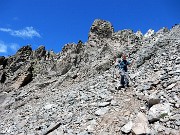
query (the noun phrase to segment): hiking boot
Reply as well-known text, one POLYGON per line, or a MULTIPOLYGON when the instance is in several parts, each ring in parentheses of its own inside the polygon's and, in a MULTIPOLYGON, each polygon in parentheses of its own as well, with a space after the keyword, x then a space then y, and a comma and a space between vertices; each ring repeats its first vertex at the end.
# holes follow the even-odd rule
POLYGON ((118 88, 119 91, 121 88, 125 88, 125 86, 124 85, 120 86, 118 88))
POLYGON ((129 87, 130 87, 129 84, 129 83, 128 81, 126 86, 129 87))

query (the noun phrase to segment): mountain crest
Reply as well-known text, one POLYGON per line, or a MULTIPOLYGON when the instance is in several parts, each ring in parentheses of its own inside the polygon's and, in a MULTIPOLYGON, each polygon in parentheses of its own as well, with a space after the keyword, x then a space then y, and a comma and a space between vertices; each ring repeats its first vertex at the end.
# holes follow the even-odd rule
POLYGON ((140 31, 134 32, 128 29, 115 32, 111 23, 104 20, 97 19, 93 23, 90 29, 87 42, 69 43, 64 46, 61 52, 56 54, 52 51, 46 51, 45 46, 41 46, 33 51, 30 45, 24 46, 18 50, 15 55, 8 57, 0 56, 0 107, 1 123, 0 128, 1 134, 63 134, 76 134, 81 135, 92 134, 133 134, 137 135, 142 134, 171 134, 175 135, 179 134, 180 124, 180 114, 179 110, 180 104, 180 40, 180 25, 173 26, 172 29, 163 28, 156 32, 151 29, 144 35, 140 31), (133 66, 128 68, 130 87, 119 90, 115 89, 120 85, 119 71, 115 66, 116 58, 120 58, 122 53, 126 53, 129 61, 134 61, 133 66))

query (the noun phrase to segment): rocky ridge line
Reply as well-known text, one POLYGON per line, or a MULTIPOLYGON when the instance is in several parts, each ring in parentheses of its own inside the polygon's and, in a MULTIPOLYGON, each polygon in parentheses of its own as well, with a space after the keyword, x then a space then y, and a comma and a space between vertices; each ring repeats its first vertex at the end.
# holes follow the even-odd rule
POLYGON ((143 134, 171 134, 176 135, 180 133, 180 91, 180 25, 176 25, 171 29, 163 28, 157 32, 150 29, 144 36, 140 31, 135 33, 131 30, 122 30, 115 32, 113 27, 110 22, 96 19, 91 27, 87 42, 83 43, 80 41, 76 44, 72 43, 65 45, 61 52, 56 54, 51 51, 46 51, 44 46, 40 46, 37 50, 33 51, 29 45, 25 46, 18 50, 16 54, 7 58, 0 56, 0 86, 1 90, 0 97, 0 113, 1 117, 0 124, 0 134, 50 134, 55 135, 62 134, 76 134, 80 135, 93 134, 118 134, 134 134, 138 135, 143 134), (130 60, 135 59, 135 65, 130 69, 131 87, 125 90, 115 90, 118 80, 115 78, 114 57, 125 51, 129 56, 130 60))

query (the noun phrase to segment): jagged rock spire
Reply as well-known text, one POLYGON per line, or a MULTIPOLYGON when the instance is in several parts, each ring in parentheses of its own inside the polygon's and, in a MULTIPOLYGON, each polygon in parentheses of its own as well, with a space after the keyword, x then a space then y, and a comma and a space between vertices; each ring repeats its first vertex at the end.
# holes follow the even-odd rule
POLYGON ((93 23, 90 29, 89 36, 89 40, 96 38, 110 38, 112 35, 114 31, 114 29, 111 23, 107 21, 98 19, 96 19, 93 23))

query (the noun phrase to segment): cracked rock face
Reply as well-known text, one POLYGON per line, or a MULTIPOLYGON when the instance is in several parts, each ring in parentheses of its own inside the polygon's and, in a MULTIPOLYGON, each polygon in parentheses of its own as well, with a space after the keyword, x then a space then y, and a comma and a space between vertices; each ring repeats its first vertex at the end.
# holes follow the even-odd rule
POLYGON ((108 134, 112 135, 119 134, 155 134, 159 135, 170 134, 175 135, 180 134, 180 113, 179 109, 180 105, 180 25, 176 25, 171 29, 163 28, 156 32, 150 29, 144 36, 140 31, 135 33, 131 30, 120 30, 115 32, 111 23, 107 21, 96 19, 93 23, 90 29, 88 41, 84 43, 80 40, 78 44, 72 43, 66 44, 60 53, 56 54, 52 51, 47 51, 43 45, 33 51, 30 45, 25 46, 18 50, 16 54, 7 58, 0 56, 0 113, 1 117, 0 122, 0 134, 33 134, 51 134, 56 135, 60 134, 65 135, 108 134), (120 90, 114 89, 120 85, 119 71, 115 66, 115 58, 120 56, 124 51, 128 56, 128 60, 135 61, 131 68, 129 68, 130 87, 120 90))
POLYGON ((100 38, 98 39, 105 38, 110 38, 114 32, 114 29, 110 22, 102 20, 96 19, 93 23, 90 29, 89 38, 89 40, 93 40, 95 38, 100 38))

